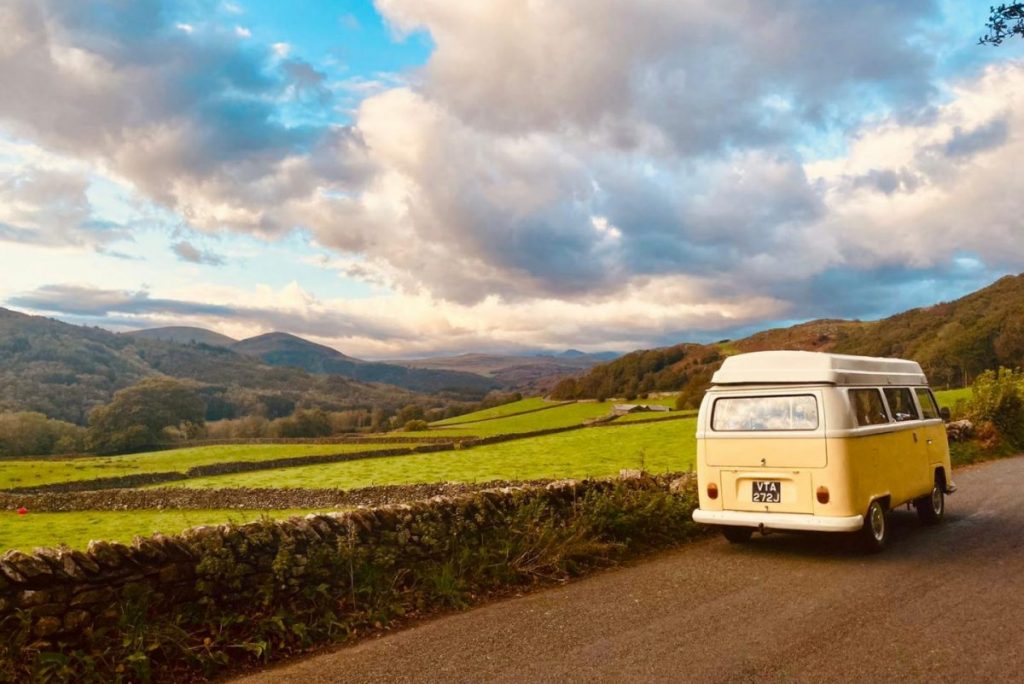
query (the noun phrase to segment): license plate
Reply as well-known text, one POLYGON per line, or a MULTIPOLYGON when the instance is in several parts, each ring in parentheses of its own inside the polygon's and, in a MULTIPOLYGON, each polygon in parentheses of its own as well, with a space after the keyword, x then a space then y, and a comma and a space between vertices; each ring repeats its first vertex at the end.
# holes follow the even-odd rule
POLYGON ((752 503, 781 503, 781 481, 754 481, 752 484, 752 503))

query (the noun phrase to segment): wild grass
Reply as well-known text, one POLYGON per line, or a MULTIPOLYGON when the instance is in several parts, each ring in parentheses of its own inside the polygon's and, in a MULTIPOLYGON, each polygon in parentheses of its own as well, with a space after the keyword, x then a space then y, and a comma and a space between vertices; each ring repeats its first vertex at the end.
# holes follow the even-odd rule
POLYGON ((256 461, 319 454, 347 453, 395 448, 402 444, 277 444, 205 446, 109 457, 15 459, 0 461, 0 489, 108 477, 159 472, 182 472, 194 466, 234 461, 256 461))
POLYGON ((334 487, 347 489, 374 485, 453 481, 470 482, 573 477, 577 478, 610 476, 625 468, 642 468, 654 473, 686 470, 694 467, 696 418, 688 418, 620 427, 598 427, 447 452, 378 458, 324 465, 298 467, 194 479, 171 485, 201 488, 236 487, 334 487))
POLYGON ((266 517, 284 518, 309 512, 304 510, 267 510, 261 511, 228 509, 214 510, 159 510, 55 512, 32 512, 20 517, 15 511, 0 511, 0 552, 10 549, 30 550, 35 547, 65 545, 82 550, 92 539, 128 543, 137 535, 148 536, 157 532, 176 534, 188 528, 201 525, 227 523, 246 523, 266 517))

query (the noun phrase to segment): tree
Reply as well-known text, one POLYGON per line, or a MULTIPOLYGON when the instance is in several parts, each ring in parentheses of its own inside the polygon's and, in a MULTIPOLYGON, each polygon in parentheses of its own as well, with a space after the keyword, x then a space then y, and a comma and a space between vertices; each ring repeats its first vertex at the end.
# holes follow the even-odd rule
POLYGON ((195 436, 204 424, 205 406, 194 385, 165 377, 156 377, 143 380, 132 386, 115 393, 111 402, 94 410, 90 415, 89 421, 88 444, 92 450, 102 453, 113 453, 129 451, 161 442, 165 428, 174 428, 187 437, 195 436))
POLYGON ((986 25, 988 32, 979 39, 979 44, 999 45, 1006 39, 1015 35, 1024 37, 1024 3, 1009 3, 990 8, 990 17, 986 25))
POLYGON ((75 453, 81 451, 84 429, 79 426, 62 421, 50 419, 41 413, 33 412, 0 413, 0 456, 21 456, 75 453))
POLYGON ((409 404, 402 408, 396 415, 396 421, 399 425, 403 425, 412 420, 423 420, 425 416, 422 406, 415 404, 409 404))

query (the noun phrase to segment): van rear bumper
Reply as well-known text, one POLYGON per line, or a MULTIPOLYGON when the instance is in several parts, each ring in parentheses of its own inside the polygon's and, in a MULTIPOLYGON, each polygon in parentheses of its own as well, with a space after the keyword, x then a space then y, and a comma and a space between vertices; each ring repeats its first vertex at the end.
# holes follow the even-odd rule
POLYGON ((731 511, 709 511, 698 509, 693 512, 693 521, 704 524, 749 527, 779 530, 791 530, 833 532, 850 532, 860 530, 863 525, 863 515, 839 517, 804 514, 731 511))

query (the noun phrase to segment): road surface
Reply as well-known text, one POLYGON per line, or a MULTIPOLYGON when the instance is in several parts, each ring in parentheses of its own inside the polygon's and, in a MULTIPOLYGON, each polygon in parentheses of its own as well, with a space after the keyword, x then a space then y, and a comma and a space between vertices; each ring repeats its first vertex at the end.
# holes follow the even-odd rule
POLYGON ((849 681, 1024 682, 1024 456, 956 472, 960 491, 947 499, 947 520, 937 528, 920 526, 913 511, 894 512, 892 546, 880 555, 864 556, 836 538, 788 535, 756 536, 748 546, 732 546, 717 537, 570 584, 445 617, 400 632, 291 663, 240 680, 249 684, 291 682, 566 682, 689 681, 700 682, 849 681))

